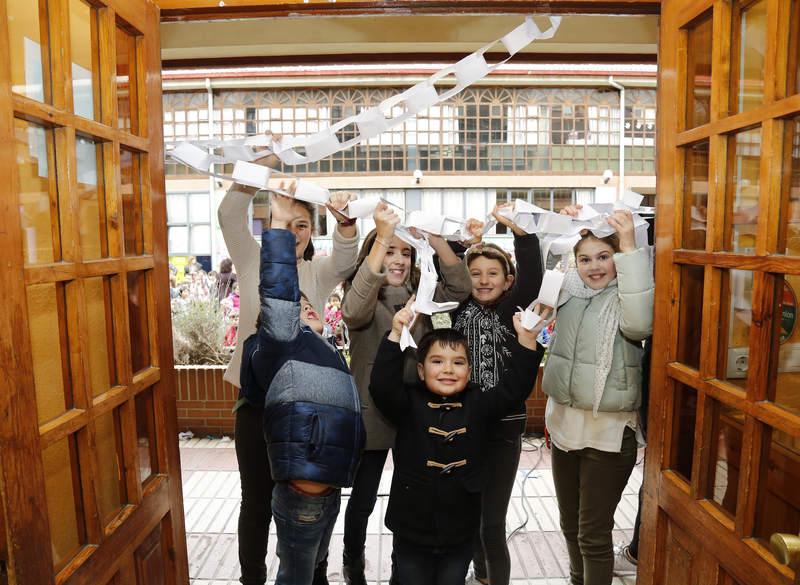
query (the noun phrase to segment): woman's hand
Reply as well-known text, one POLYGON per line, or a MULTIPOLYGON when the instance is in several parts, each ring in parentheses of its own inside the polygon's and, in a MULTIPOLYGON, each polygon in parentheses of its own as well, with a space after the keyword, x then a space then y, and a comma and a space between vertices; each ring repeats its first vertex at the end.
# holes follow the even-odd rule
POLYGON ((373 218, 375 222, 377 237, 383 240, 388 246, 394 236, 395 228, 400 222, 400 218, 390 207, 386 202, 381 201, 376 208, 373 214, 373 218))
POLYGON ((331 193, 328 201, 326 204, 327 209, 329 209, 336 219, 340 222, 349 220, 350 219, 340 212, 346 208, 350 201, 354 201, 357 197, 354 193, 347 191, 336 191, 331 193))
MULTIPOLYGON (((290 224, 302 214, 294 199, 277 193, 272 193, 270 200, 270 229, 287 229, 290 224)), ((293 193, 295 181, 293 181, 289 187, 288 191, 293 193)), ((287 190, 283 182, 278 185, 279 190, 287 190)))
POLYGON ((634 226, 632 212, 628 210, 621 210, 617 209, 607 217, 607 223, 616 230, 619 239, 620 251, 624 253, 636 250, 634 226))
POLYGON ((482 242, 483 231, 485 223, 475 218, 471 218, 466 221, 463 231, 464 233, 469 235, 469 237, 461 241, 464 245, 469 246, 482 242))
POLYGON ((569 216, 574 218, 578 217, 579 213, 583 206, 580 204, 576 204, 574 205, 569 205, 563 208, 560 212, 560 214, 569 216))
POLYGON ((389 340, 395 342, 399 342, 404 325, 410 329, 413 323, 414 318, 414 314, 411 308, 415 299, 415 295, 412 295, 407 302, 406 305, 395 314, 392 321, 392 328, 389 336, 389 340))
POLYGON ((515 235, 520 236, 526 235, 526 232, 510 219, 507 217, 499 213, 501 209, 509 208, 513 206, 512 202, 499 205, 496 205, 492 211, 492 215, 497 222, 509 228, 515 235))

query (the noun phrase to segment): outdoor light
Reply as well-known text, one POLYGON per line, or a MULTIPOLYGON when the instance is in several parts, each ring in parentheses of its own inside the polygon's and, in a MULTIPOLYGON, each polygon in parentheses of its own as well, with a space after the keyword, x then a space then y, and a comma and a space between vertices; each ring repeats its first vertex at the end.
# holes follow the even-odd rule
POLYGON ((416 184, 420 183, 423 177, 423 173, 420 169, 416 169, 413 173, 413 177, 416 184))
POLYGON ((604 184, 608 184, 610 180, 613 176, 613 174, 612 170, 608 169, 606 169, 603 173, 602 177, 603 181, 604 184))

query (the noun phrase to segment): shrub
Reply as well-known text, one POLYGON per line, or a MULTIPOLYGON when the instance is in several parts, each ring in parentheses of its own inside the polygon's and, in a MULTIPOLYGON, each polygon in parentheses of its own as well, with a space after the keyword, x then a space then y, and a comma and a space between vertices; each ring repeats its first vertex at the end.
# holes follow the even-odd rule
POLYGON ((221 308, 215 299, 205 301, 197 300, 189 301, 175 310, 172 317, 173 327, 173 344, 175 365, 224 365, 229 363, 231 352, 223 347, 226 328, 226 322, 221 308))

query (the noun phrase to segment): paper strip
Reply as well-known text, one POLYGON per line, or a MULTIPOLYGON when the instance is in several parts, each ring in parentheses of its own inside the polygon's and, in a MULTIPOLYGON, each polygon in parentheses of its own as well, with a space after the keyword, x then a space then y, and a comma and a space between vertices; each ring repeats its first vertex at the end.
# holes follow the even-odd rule
POLYGON ((313 182, 302 179, 298 179, 294 196, 297 199, 321 205, 326 204, 330 198, 330 194, 329 190, 313 182))
POLYGON ((235 164, 232 177, 235 182, 261 189, 267 188, 269 179, 271 174, 271 169, 265 166, 239 160, 235 164))
POLYGON ((564 273, 557 270, 546 270, 543 278, 538 297, 538 302, 554 309, 557 305, 559 295, 564 278, 564 273))

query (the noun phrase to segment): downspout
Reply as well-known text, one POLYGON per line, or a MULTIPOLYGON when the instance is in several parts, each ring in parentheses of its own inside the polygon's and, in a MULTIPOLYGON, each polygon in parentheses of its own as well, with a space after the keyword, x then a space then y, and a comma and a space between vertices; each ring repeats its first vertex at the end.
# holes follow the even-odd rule
MULTIPOLYGON (((215 257, 216 253, 216 247, 217 233, 219 229, 218 222, 216 196, 216 179, 210 175, 208 178, 209 200, 209 215, 211 222, 210 246, 212 271, 218 264, 215 257)), ((208 125, 208 139, 212 141, 215 137, 214 120, 214 109, 213 92, 210 78, 206 77, 205 84, 207 95, 208 125)), ((192 234, 189 234, 190 239, 192 234)))
POLYGON ((619 176, 618 199, 622 199, 625 191, 625 145, 624 141, 625 137, 625 87, 613 79, 613 76, 608 76, 608 83, 613 87, 619 91, 620 97, 619 132, 619 176))

